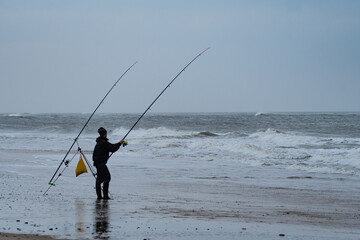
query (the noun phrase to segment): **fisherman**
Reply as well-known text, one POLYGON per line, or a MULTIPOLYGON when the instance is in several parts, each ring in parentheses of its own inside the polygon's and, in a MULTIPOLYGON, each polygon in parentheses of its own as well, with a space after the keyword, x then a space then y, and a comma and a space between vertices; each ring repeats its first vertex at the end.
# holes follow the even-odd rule
POLYGON ((125 146, 126 142, 122 140, 115 144, 109 143, 107 137, 107 131, 101 126, 98 130, 99 136, 96 140, 96 144, 93 153, 93 157, 94 165, 97 169, 96 186, 97 199, 100 200, 100 199, 109 200, 109 183, 111 179, 111 176, 107 166, 106 166, 109 156, 109 152, 114 153, 119 149, 121 145, 125 146), (103 182, 103 196, 102 198, 101 185, 103 182))

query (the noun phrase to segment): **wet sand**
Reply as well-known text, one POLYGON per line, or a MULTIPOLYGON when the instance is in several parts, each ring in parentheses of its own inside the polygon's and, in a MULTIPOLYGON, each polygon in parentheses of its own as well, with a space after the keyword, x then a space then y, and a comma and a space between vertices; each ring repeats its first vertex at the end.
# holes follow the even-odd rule
POLYGON ((0 151, 0 164, 3 166, 0 171, 1 184, 0 205, 0 239, 18 239, 26 235, 10 235, 14 238, 4 238, 5 233, 33 234, 34 239, 41 239, 34 235, 45 235, 68 239, 231 239, 354 239, 360 240, 360 185, 358 176, 311 173, 273 167, 255 167, 239 165, 225 161, 199 161, 195 162, 190 159, 154 159, 130 158, 119 155, 115 156, 109 164, 112 175, 110 190, 115 199, 108 201, 99 201, 95 200, 94 179, 89 173, 74 178, 75 163, 66 170, 57 183, 45 197, 46 184, 58 165, 57 159, 61 159, 61 154, 44 153, 0 151))
POLYGON ((2 233, 0 231, 0 239, 3 240, 55 240, 55 239, 60 240, 64 240, 66 239, 53 238, 55 237, 48 236, 44 236, 36 234, 20 234, 2 233))

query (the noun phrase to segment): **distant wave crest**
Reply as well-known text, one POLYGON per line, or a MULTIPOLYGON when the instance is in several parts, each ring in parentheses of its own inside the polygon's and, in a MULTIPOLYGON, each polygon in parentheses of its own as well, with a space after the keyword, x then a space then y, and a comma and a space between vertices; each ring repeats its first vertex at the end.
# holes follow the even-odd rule
POLYGON ((31 115, 27 113, 11 113, 6 115, 8 117, 26 117, 31 115))
POLYGON ((211 132, 205 131, 206 132, 201 132, 197 134, 196 135, 196 136, 205 137, 211 137, 220 136, 216 134, 211 132))

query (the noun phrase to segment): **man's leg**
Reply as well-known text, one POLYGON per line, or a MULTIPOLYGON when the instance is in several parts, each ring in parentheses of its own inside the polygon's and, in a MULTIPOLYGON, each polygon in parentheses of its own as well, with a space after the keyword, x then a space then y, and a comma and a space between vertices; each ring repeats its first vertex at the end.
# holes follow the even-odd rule
POLYGON ((104 195, 103 199, 110 199, 108 194, 109 190, 109 183, 111 179, 111 176, 109 171, 106 165, 103 166, 105 166, 104 168, 103 175, 104 179, 103 188, 103 195, 104 195))
POLYGON ((97 168, 96 187, 97 200, 98 199, 102 199, 101 184, 104 180, 103 173, 104 172, 103 167, 99 166, 95 167, 97 168))

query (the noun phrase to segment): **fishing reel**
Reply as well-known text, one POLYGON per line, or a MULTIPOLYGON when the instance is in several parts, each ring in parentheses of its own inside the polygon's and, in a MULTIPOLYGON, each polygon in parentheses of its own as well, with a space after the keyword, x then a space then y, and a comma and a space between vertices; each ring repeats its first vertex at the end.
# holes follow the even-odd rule
POLYGON ((128 142, 126 141, 124 141, 122 145, 124 147, 128 145, 128 142))

